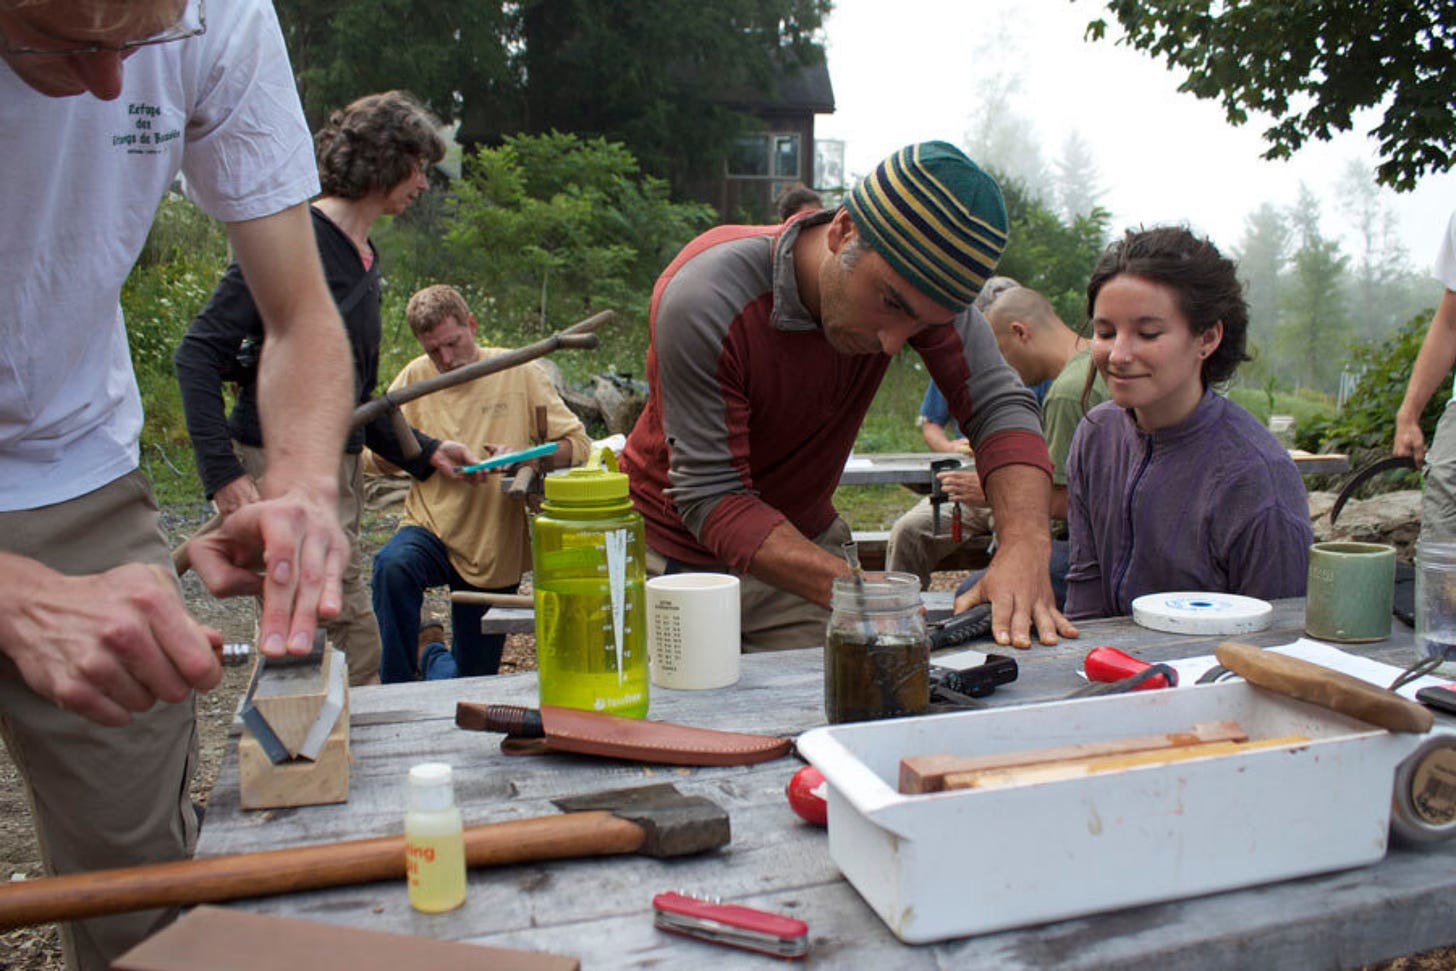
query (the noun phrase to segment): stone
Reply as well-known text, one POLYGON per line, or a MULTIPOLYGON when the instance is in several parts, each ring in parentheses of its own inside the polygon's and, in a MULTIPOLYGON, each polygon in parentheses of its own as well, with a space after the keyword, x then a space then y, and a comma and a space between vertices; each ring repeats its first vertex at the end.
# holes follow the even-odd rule
POLYGON ((1309 504, 1311 519, 1317 541, 1350 541, 1388 544, 1396 548, 1398 559, 1408 563, 1413 559, 1415 543, 1419 536, 1421 521, 1421 493, 1418 489, 1387 493, 1363 500, 1351 500, 1342 508, 1338 522, 1332 526, 1329 521, 1329 511, 1335 499, 1335 493, 1319 492, 1309 493, 1309 504))

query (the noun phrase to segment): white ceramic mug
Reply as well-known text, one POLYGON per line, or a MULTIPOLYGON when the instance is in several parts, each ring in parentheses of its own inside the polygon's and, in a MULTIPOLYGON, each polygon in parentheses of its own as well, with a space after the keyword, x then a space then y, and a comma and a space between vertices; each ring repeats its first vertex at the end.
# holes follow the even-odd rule
POLYGON ((652 684, 675 689, 711 689, 733 684, 740 678, 740 583, 738 577, 716 573, 679 573, 650 578, 646 583, 647 638, 652 684))

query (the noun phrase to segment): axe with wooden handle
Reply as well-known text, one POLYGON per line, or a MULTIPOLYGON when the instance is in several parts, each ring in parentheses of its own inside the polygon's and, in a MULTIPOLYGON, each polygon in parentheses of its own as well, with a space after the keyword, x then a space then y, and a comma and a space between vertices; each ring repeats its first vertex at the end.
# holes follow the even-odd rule
MULTIPOLYGON (((89 872, 0 884, 0 931, 36 924, 168 906, 183 906, 400 878, 406 874, 405 840, 399 835, 89 872)), ((729 818, 723 809, 706 798, 683 795, 668 783, 555 800, 564 814, 468 826, 465 830, 466 862, 472 867, 633 853, 662 857, 702 853, 729 843, 729 818)))

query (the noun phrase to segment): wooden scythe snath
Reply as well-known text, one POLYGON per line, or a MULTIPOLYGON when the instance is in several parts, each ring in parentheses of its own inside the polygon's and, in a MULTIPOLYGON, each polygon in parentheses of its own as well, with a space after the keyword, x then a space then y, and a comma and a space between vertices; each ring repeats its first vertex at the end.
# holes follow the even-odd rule
MULTIPOLYGON (((413 458, 419 454, 419 445, 399 408, 404 404, 438 391, 517 367, 561 349, 594 349, 600 344, 595 331, 615 317, 615 310, 605 310, 532 344, 419 381, 393 392, 387 392, 355 408, 350 421, 350 430, 364 426, 382 415, 388 415, 405 458, 413 458)), ((189 542, 219 526, 225 517, 216 513, 189 538, 173 550, 173 561, 179 578, 190 569, 189 542)))

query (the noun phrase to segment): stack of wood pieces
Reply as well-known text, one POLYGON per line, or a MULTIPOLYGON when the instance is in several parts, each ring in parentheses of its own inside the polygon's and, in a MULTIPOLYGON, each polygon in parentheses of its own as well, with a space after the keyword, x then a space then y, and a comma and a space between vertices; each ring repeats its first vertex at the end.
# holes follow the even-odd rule
POLYGON ((244 809, 277 808, 345 802, 348 797, 349 753, 347 664, 342 651, 326 646, 321 638, 313 652, 304 657, 269 660, 260 654, 255 664, 251 682, 239 708, 242 731, 239 741, 240 798, 244 809))
POLYGON ((1308 742, 1307 736, 1295 735, 1251 741, 1236 721, 1198 723, 1187 731, 977 756, 938 754, 907 757, 900 761, 899 792, 906 794, 920 794, 967 788, 988 789, 1048 782, 1129 768, 1308 742))

